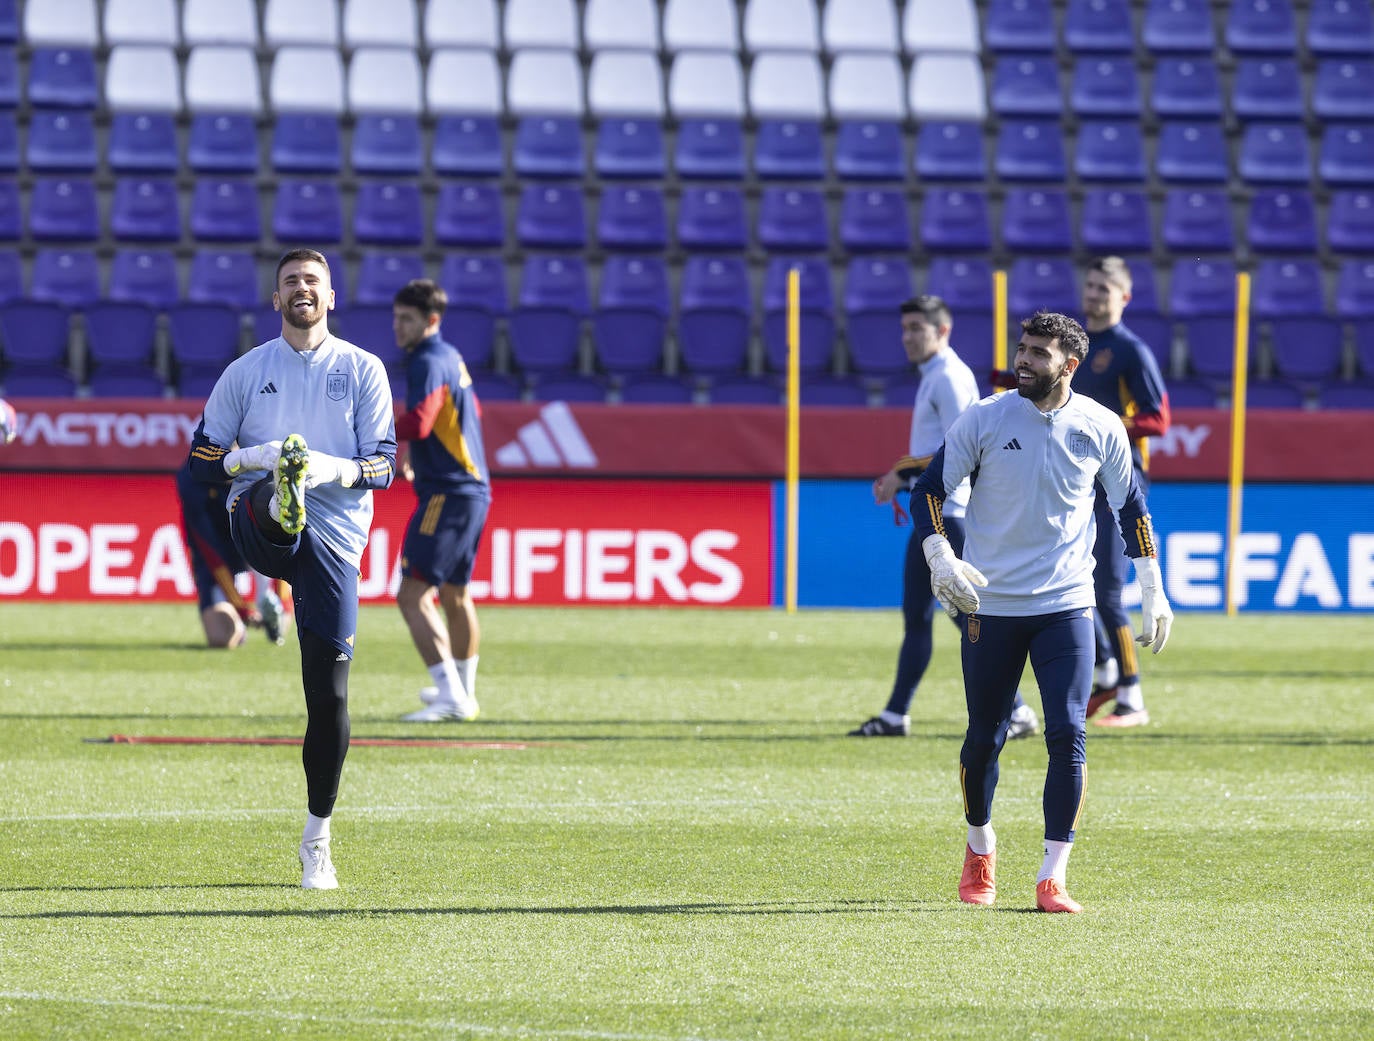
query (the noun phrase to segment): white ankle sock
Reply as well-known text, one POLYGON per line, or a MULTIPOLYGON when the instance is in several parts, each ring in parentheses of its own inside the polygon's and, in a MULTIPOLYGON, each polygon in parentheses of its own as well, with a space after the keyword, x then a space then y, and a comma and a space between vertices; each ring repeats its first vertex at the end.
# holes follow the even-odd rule
POLYGON ((996 835, 990 822, 982 826, 969 825, 967 842, 969 847, 975 854, 986 855, 994 851, 996 847, 996 835))
POLYGON ((1094 686, 1103 689, 1109 689, 1117 685, 1119 678, 1119 667, 1116 659, 1112 658, 1100 665, 1096 666, 1094 670, 1094 686))
POLYGON ((1116 702, 1117 706, 1136 711, 1144 708, 1143 697, 1139 681, 1131 684, 1117 687, 1116 702))
POLYGON ((469 658, 455 661, 455 663, 462 687, 469 697, 475 698, 475 680, 479 656, 475 655, 469 658))
POLYGON ((302 846, 317 841, 329 842, 330 838, 330 817, 318 817, 308 812, 307 819, 302 838, 302 846))
POLYGON ((451 703, 457 703, 463 695, 464 687, 454 660, 449 657, 434 665, 429 667, 428 671, 439 692, 439 700, 451 703))
POLYGON ((880 714, 880 718, 885 722, 894 726, 909 725, 909 716, 904 715, 900 715, 885 709, 880 714))
POLYGON ((1072 842, 1068 842, 1045 840, 1045 856, 1039 873, 1037 877, 1037 883, 1053 878, 1061 884, 1065 884, 1067 864, 1072 847, 1072 842))

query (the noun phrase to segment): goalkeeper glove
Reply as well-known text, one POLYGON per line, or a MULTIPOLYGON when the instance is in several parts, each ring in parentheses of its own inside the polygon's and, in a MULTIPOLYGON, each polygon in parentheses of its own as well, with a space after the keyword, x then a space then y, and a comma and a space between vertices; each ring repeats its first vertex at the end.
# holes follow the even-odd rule
POLYGON ((310 489, 321 485, 335 483, 345 487, 352 487, 361 476, 361 467, 354 459, 337 457, 311 450, 309 457, 309 462, 305 482, 305 488, 310 489))
POLYGON ((975 586, 987 586, 987 580, 978 569, 958 558, 946 538, 938 534, 934 534, 923 540, 922 547, 931 571, 931 590, 951 619, 957 618, 959 613, 970 614, 978 609, 980 602, 975 586))
POLYGON ((248 471, 274 470, 279 457, 282 444, 280 439, 255 446, 233 450, 227 453, 223 460, 223 467, 226 473, 234 477, 248 471))
POLYGON ((1157 557, 1140 557, 1135 560, 1136 571, 1142 593, 1142 629, 1136 640, 1143 646, 1150 646, 1154 654, 1160 653, 1167 642, 1174 616, 1170 606, 1163 592, 1160 566, 1157 557))

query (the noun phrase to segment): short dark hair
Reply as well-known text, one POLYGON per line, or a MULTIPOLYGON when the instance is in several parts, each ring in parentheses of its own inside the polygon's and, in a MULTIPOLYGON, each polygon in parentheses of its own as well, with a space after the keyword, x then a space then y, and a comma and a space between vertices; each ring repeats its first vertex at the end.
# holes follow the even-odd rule
POLYGON ((445 312, 448 301, 446 291, 431 279, 415 279, 408 282, 395 294, 393 303, 398 306, 413 308, 426 315, 437 315, 441 317, 445 312))
POLYGON ((1096 258, 1088 264, 1088 271, 1101 273, 1108 281, 1128 293, 1131 292, 1133 283, 1130 270, 1125 260, 1121 256, 1109 255, 1096 258))
POLYGON ((276 270, 274 284, 279 283, 281 269, 292 261, 311 261, 319 264, 329 271, 328 259, 319 251, 308 248, 295 248, 284 253, 279 260, 276 270))
POLYGON ((1075 357, 1081 362, 1086 356, 1088 348, 1087 334, 1079 323, 1069 316, 1055 312, 1037 311, 1034 315, 1021 321, 1021 329, 1023 333, 1057 340, 1066 354, 1075 357))
POLYGON ((951 312, 941 297, 933 294, 922 294, 904 301, 899 308, 900 314, 904 316, 908 314, 919 314, 930 324, 937 327, 952 324, 951 312))

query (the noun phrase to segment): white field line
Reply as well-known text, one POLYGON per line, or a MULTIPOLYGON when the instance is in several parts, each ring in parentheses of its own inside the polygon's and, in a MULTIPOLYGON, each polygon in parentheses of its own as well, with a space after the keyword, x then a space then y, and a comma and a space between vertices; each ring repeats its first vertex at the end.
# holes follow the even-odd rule
POLYGON ((267 1021, 352 1025, 377 1027, 401 1027, 450 1034, 455 1032, 496 1037, 553 1037, 583 1039, 590 1041, 712 1041, 696 1034, 669 1035, 574 1029, 559 1029, 467 1023, 448 1019, 432 1019, 338 1016, 267 1009, 237 1009, 198 1003, 188 1004, 97 998, 24 991, 0 991, 0 1000, 25 1001, 88 1006, 96 1008, 123 1009, 178 1015, 206 1015, 267 1021))

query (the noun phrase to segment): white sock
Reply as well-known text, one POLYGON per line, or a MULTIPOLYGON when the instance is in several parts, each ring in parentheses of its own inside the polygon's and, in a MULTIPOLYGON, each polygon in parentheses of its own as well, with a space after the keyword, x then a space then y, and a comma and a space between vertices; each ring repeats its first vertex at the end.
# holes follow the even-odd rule
POLYGON ((1118 663, 1114 657, 1101 664, 1094 667, 1094 686, 1103 689, 1109 689, 1117 685, 1120 676, 1118 663))
POLYGON ((880 718, 885 722, 893 726, 909 725, 909 716, 905 715, 900 715, 885 709, 880 714, 880 718))
POLYGON ((460 699, 464 690, 458 670, 453 659, 445 658, 441 662, 429 667, 428 671, 438 690, 438 700, 456 704, 460 699))
POLYGON ((990 822, 982 826, 969 825, 967 842, 969 847, 975 854, 986 855, 994 851, 996 847, 996 835, 990 822))
POLYGON ((1116 703, 1119 708, 1125 708, 1135 712, 1144 708, 1143 697, 1139 682, 1129 684, 1118 687, 1116 697, 1116 703))
POLYGON ((479 657, 475 655, 469 658, 455 661, 456 667, 462 687, 469 697, 475 698, 475 679, 479 657))
POLYGON ((330 838, 330 817, 318 817, 308 812, 302 840, 302 846, 318 841, 329 842, 330 838))
POLYGON ((279 499, 277 493, 274 491, 270 498, 268 506, 269 516, 280 525, 281 520, 279 499))
POLYGON ((1045 856, 1037 878, 1037 883, 1052 878, 1058 881, 1061 885, 1065 884, 1067 864, 1072 847, 1072 842, 1068 842, 1045 840, 1045 856))

